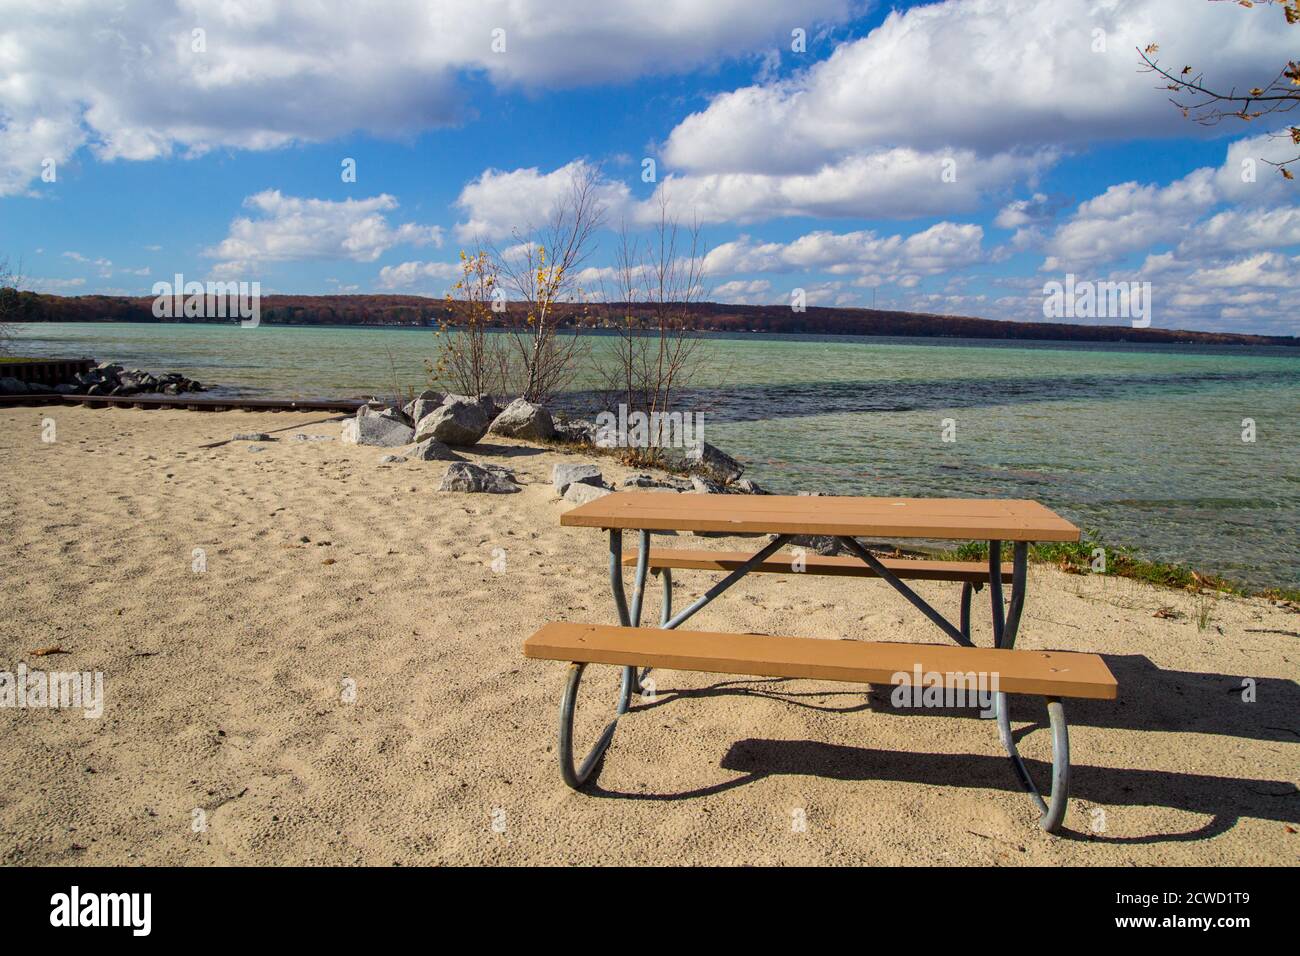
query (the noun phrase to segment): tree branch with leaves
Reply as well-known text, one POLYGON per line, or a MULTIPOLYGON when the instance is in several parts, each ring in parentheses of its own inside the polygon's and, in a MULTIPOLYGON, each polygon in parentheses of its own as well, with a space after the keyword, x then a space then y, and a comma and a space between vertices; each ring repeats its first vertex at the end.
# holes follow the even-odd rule
MULTIPOLYGON (((1164 88, 1176 94, 1169 99, 1187 118, 1206 126, 1213 126, 1230 117, 1247 122, 1274 115, 1289 113, 1300 104, 1300 63, 1289 61, 1268 81, 1241 91, 1235 87, 1221 88, 1207 80, 1205 73, 1187 65, 1176 72, 1161 65, 1158 59, 1159 45, 1152 43, 1138 52, 1143 64, 1142 71, 1154 73, 1165 80, 1164 88)), ((1300 0, 1229 0, 1247 9, 1261 4, 1281 6, 1285 26, 1296 27, 1300 22, 1300 0)), ((1295 156, 1281 161, 1261 160, 1279 169, 1284 179, 1293 180, 1295 176, 1289 167, 1300 162, 1300 151, 1295 156)), ((1275 138, 1289 140, 1291 144, 1300 147, 1300 126, 1292 126, 1271 134, 1275 138)))
POLYGON ((505 319, 505 298, 500 283, 499 266, 494 256, 480 245, 470 253, 460 252, 460 276, 445 298, 452 314, 450 320, 441 322, 437 334, 438 352, 434 360, 426 360, 426 368, 431 384, 448 387, 459 393, 474 396, 486 394, 503 399, 512 384, 512 356, 504 334, 492 331, 498 314, 505 319))

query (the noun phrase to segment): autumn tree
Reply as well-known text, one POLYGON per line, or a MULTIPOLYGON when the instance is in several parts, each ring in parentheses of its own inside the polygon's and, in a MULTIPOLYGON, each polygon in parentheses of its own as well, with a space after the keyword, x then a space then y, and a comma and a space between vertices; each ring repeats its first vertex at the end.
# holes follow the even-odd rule
MULTIPOLYGON (((1202 125, 1214 126, 1227 118, 1248 122, 1293 111, 1300 103, 1300 62, 1288 61, 1268 80, 1241 92, 1235 87, 1221 88, 1192 66, 1186 65, 1176 72, 1159 64, 1159 44, 1152 43, 1138 51, 1143 63, 1142 71, 1155 73, 1166 81, 1163 87, 1174 94, 1169 100, 1188 118, 1202 125)), ((1258 6, 1280 6, 1285 27, 1294 28, 1300 42, 1300 0, 1226 0, 1247 8, 1258 6)), ((1296 155, 1281 161, 1262 160, 1278 169, 1288 181, 1295 178, 1290 166, 1300 162, 1300 149, 1296 155)), ((1288 139, 1292 145, 1300 147, 1300 126, 1293 125, 1272 134, 1275 138, 1288 139)))
POLYGON ((470 253, 460 251, 460 277, 446 296, 448 306, 459 325, 454 330, 448 321, 441 322, 438 333, 438 352, 435 359, 425 362, 431 383, 446 386, 461 394, 474 395, 489 394, 498 398, 506 396, 513 383, 511 350, 504 333, 492 331, 498 317, 504 320, 506 300, 500 281, 500 268, 496 259, 486 248, 478 247, 470 253))
POLYGON ((11 350, 11 344, 14 337, 13 323, 17 320, 20 302, 18 288, 22 284, 21 267, 12 265, 8 257, 0 257, 0 354, 8 354, 11 350))
POLYGON ((578 274, 593 251, 595 231, 603 224, 606 209, 599 196, 599 168, 583 164, 574 169, 565 195, 557 202, 547 224, 539 230, 514 233, 515 245, 506 251, 493 250, 502 281, 526 310, 522 323, 516 323, 511 332, 522 396, 530 401, 545 402, 572 380, 584 348, 576 330, 567 335, 561 334, 562 322, 575 311, 586 313, 584 291, 578 284, 578 274))

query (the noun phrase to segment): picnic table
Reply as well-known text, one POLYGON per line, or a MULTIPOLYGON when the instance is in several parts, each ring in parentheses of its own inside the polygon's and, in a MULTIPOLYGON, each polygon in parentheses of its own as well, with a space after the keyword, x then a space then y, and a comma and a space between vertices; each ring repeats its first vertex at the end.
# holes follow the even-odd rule
POLYGON ((1026 500, 901 498, 620 492, 604 496, 563 514, 561 525, 606 529, 609 537, 609 572, 618 625, 549 623, 525 642, 525 656, 571 662, 561 707, 559 745, 562 778, 576 790, 587 782, 612 740, 617 715, 578 767, 572 757, 573 714, 583 669, 590 663, 622 665, 623 675, 616 714, 626 713, 652 667, 777 677, 803 677, 884 683, 906 663, 952 676, 978 670, 999 675, 995 706, 1000 736, 1021 781, 1041 812, 1040 823, 1049 832, 1058 828, 1065 814, 1069 764, 1068 730, 1060 697, 1115 698, 1117 685, 1101 658, 1091 653, 1014 651, 1026 595, 1028 546, 1035 541, 1079 541, 1079 528, 1036 501, 1026 500), (680 626, 749 573, 786 573, 879 578, 897 591, 958 647, 680 631, 680 626), (1041 693, 1047 700, 1053 743, 1051 802, 1039 794, 1011 735, 1006 693, 1041 693), (988 542, 988 563, 879 558, 857 539, 979 540, 988 542), (650 547, 653 533, 690 532, 773 537, 753 553, 650 547), (907 580, 952 581, 962 585, 959 623, 954 624, 907 584, 907 580), (693 603, 673 614, 673 569, 727 571, 693 603), (971 593, 989 586, 993 648, 976 648, 970 634, 971 593), (658 627, 640 627, 648 573, 663 579, 662 607, 658 627), (804 549, 778 556, 798 536, 827 536, 835 539, 848 556, 811 555, 804 549), (624 553, 623 532, 637 531, 637 550, 624 553), (624 567, 635 568, 631 603, 624 588, 624 567), (1002 561, 1003 542, 1011 542, 1011 563, 1002 561), (1003 581, 1010 576, 1011 594, 1004 608, 1003 581))

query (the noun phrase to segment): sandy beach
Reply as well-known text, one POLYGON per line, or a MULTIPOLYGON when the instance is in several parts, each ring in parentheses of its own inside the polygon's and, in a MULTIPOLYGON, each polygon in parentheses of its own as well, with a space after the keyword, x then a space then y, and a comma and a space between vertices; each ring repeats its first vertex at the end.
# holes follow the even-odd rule
MULTIPOLYGON (((0 861, 6 864, 831 864, 1294 865, 1300 852, 1298 614, 1269 600, 1197 595, 1033 565, 1019 647, 1101 652, 1120 683, 1120 700, 1067 702, 1074 771, 1065 833, 1046 836, 1001 749, 994 724, 968 711, 894 711, 885 691, 840 684, 658 672, 658 697, 626 714, 592 792, 575 794, 560 783, 553 746, 564 665, 523 659, 521 642, 546 620, 613 622, 601 532, 559 527, 566 508, 549 482, 553 464, 576 456, 490 436, 464 457, 511 467, 524 487, 513 496, 438 492, 446 462, 376 463, 385 450, 339 443, 340 420, 321 415, 52 408, 0 408, 0 667, 103 672, 104 716, 45 709, 0 709, 0 861), (253 453, 246 441, 200 447, 258 430, 279 438, 253 453), (56 441, 42 441, 43 419, 54 419, 56 441), (297 431, 335 440, 290 441, 297 431)), ((941 640, 935 629, 881 581, 752 576, 692 620, 698 629, 917 642, 941 640)), ((1051 752, 1041 700, 1013 699, 1013 723, 1031 771, 1042 781, 1051 752)), ((580 740, 589 741, 612 710, 616 669, 591 668, 580 703, 580 740)), ((958 586, 920 583, 917 590, 955 618, 958 586)), ((679 572, 678 600, 701 591, 711 575, 679 572)), ((975 622, 975 643, 990 643, 986 592, 975 622)), ((689 547, 746 548, 751 541, 686 538, 689 547)), ((607 478, 620 481, 631 470, 599 458, 607 478)))

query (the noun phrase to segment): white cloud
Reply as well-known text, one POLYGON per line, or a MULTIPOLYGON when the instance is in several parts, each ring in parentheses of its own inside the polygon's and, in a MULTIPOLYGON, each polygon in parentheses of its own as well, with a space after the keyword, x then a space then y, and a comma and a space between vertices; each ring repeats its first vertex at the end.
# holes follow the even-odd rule
POLYGON ((713 288, 710 298, 713 301, 734 304, 761 304, 766 301, 771 301, 772 283, 768 280, 761 279, 757 280, 734 280, 720 284, 713 288))
POLYGON ((843 233, 820 231, 805 234, 788 243, 754 241, 748 236, 717 246, 708 253, 703 266, 710 276, 768 272, 818 272, 852 277, 854 284, 866 287, 888 284, 913 285, 920 278, 971 265, 983 260, 982 242, 983 230, 979 225, 942 222, 916 234, 883 236, 870 231, 843 233))
POLYGON ((881 218, 908 218, 952 214, 976 209, 990 196, 1021 180, 1032 180, 1055 160, 1055 154, 1045 149, 1031 154, 1000 153, 983 158, 968 150, 919 151, 908 147, 868 151, 830 162, 811 172, 788 174, 747 172, 671 175, 658 187, 685 218, 695 214, 704 222, 749 222, 787 216, 881 218))
POLYGON ((1275 252, 1263 252, 1217 267, 1203 267, 1191 272, 1190 282, 1203 287, 1219 289, 1248 287, 1253 289, 1258 287, 1294 289, 1300 287, 1300 256, 1291 257, 1275 252))
MULTIPOLYGON (((548 0, 544 7, 509 0, 391 0, 380 8, 338 0, 280 0, 268 4, 227 0, 139 0, 117 5, 6 0, 0 32, 0 195, 22 192, 38 176, 45 157, 64 162, 85 144, 101 159, 145 160, 180 153, 191 155, 222 147, 268 149, 295 142, 320 142, 361 130, 381 136, 401 136, 461 121, 473 107, 462 88, 461 75, 482 72, 499 86, 535 88, 616 81, 713 65, 722 58, 746 56, 789 34, 790 11, 782 0, 713 0, 707 3, 654 0, 548 0), (494 52, 492 30, 505 30, 506 52, 494 52), (194 29, 204 29, 204 51, 195 51, 194 29)), ((798 18, 804 23, 846 17, 850 0, 805 0, 798 18)))
POLYGON ((1223 211, 1194 226, 1190 234, 1178 247, 1179 254, 1195 256, 1300 245, 1300 205, 1273 209, 1244 209, 1236 208, 1223 211))
MULTIPOLYGON (((546 174, 534 167, 505 171, 489 169, 463 188, 455 204, 469 217, 456 225, 457 236, 463 240, 483 239, 490 240, 506 237, 516 230, 525 233, 532 227, 544 227, 559 203, 568 197, 575 177, 591 173, 591 167, 585 160, 575 160, 546 174)), ((629 210, 629 189, 624 183, 602 178, 597 183, 596 198, 606 209, 607 215, 615 220, 629 210)))
POLYGON ((386 266, 381 268, 378 281, 379 287, 388 290, 407 288, 432 282, 449 282, 459 277, 462 268, 456 263, 447 263, 408 261, 395 266, 386 266))
MULTIPOLYGON (((1042 268, 1049 270, 1069 270, 1112 261, 1128 254, 1168 244, 1194 255, 1290 245, 1300 241, 1300 215, 1293 206, 1279 209, 1267 205, 1295 195, 1289 184, 1260 158, 1276 161, 1294 154, 1281 139, 1264 134, 1230 143, 1222 166, 1200 168, 1165 186, 1127 182, 1110 186, 1105 192, 1080 204, 1045 243, 1049 255, 1042 268), (1227 201, 1238 205, 1201 222, 1215 207, 1227 201)), ((1016 212, 1009 206, 999 214, 998 223, 1016 220, 1016 212)))
POLYGON ((68 278, 64 279, 48 278, 32 278, 25 283, 26 287, 33 291, 57 294, 78 290, 86 286, 86 280, 82 278, 68 278))
POLYGON ((397 199, 386 194, 367 199, 335 201, 289 197, 276 190, 268 190, 249 197, 243 203, 259 217, 238 217, 231 223, 229 235, 216 246, 204 252, 206 256, 221 260, 214 268, 214 273, 227 276, 245 272, 265 262, 325 259, 348 259, 360 262, 372 262, 389 249, 400 244, 441 246, 441 228, 408 223, 392 227, 384 214, 398 207, 397 199))
POLYGON ((1199 169, 1166 187, 1129 182, 1113 185, 1100 195, 1081 203, 1070 219, 1059 227, 1048 243, 1049 256, 1042 267, 1048 270, 1072 269, 1095 263, 1113 260, 1131 252, 1178 240, 1188 232, 1194 219, 1216 202, 1212 169, 1199 169))
POLYGON ((1261 75, 1295 55, 1295 39, 1275 9, 1243 10, 1231 4, 1160 0, 950 0, 893 13, 866 37, 840 46, 831 57, 790 79, 726 92, 676 126, 666 142, 665 157, 670 165, 699 173, 807 174, 850 155, 887 146, 909 146, 916 149, 967 148, 984 155, 1044 145, 1088 144, 1100 139, 1213 134, 1187 121, 1137 68, 1136 49, 1156 40, 1170 60, 1212 67, 1219 86, 1247 88, 1269 78, 1261 75), (1105 30, 1105 52, 1093 52, 1094 30, 1105 30))

